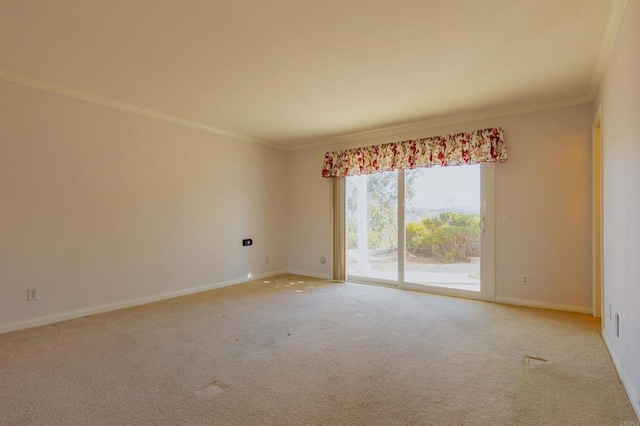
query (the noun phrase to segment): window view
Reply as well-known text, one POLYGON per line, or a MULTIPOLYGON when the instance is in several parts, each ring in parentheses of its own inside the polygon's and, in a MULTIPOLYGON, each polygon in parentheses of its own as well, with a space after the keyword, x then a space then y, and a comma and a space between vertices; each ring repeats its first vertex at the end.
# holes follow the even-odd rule
POLYGON ((398 277, 398 181, 397 172, 386 172, 367 175, 356 176, 347 178, 347 209, 346 213, 347 229, 347 274, 397 281, 398 277))
POLYGON ((436 167, 410 170, 405 173, 405 235, 406 243, 405 278, 406 282, 480 291, 480 207, 481 200, 480 165, 453 167, 436 167))
POLYGON ((479 165, 467 166, 422 168, 404 172, 404 186, 405 206, 402 219, 398 217, 398 197, 399 191, 398 172, 386 172, 347 178, 347 274, 356 276, 397 282, 399 278, 399 263, 398 235, 399 223, 405 223, 404 246, 404 282, 409 283, 476 291, 480 291, 481 186, 479 165))

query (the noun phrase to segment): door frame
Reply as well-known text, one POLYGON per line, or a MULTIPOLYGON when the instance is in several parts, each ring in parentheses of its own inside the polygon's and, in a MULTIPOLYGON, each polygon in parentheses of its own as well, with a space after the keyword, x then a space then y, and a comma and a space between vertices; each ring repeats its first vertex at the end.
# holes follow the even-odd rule
MULTIPOLYGON (((603 132, 603 127, 602 104, 600 104, 594 118, 592 125, 592 313, 595 318, 603 318, 604 306, 604 263, 603 242, 603 132)), ((603 319, 600 326, 604 327, 603 319)))
POLYGON ((397 281, 392 281, 376 278, 372 278, 356 275, 347 275, 348 281, 402 288, 403 289, 450 296, 489 301, 495 301, 495 163, 480 163, 481 183, 481 217, 483 217, 483 228, 481 242, 481 291, 479 292, 404 282, 404 270, 406 251, 401 249, 405 246, 404 195, 404 173, 398 173, 398 271, 397 281))
MULTIPOLYGON (((483 226, 481 242, 481 254, 480 258, 481 264, 481 291, 479 292, 418 284, 399 282, 399 287, 404 289, 423 292, 450 296, 489 301, 495 301, 495 164, 491 163, 480 163, 481 185, 481 216, 483 219, 483 226)), ((404 225, 401 229, 405 230, 404 225)))

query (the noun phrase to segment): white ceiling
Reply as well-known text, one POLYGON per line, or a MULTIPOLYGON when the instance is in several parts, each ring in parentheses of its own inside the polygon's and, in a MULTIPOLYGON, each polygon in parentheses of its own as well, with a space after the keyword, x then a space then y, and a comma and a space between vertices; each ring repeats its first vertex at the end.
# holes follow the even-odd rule
POLYGON ((400 125, 491 112, 496 114, 587 102, 593 96, 616 25, 616 14, 622 14, 617 0, 535 0, 359 1, 349 0, 111 1, 1 0, 1 77, 95 99, 246 139, 270 142, 288 148, 327 141, 339 136, 400 125))

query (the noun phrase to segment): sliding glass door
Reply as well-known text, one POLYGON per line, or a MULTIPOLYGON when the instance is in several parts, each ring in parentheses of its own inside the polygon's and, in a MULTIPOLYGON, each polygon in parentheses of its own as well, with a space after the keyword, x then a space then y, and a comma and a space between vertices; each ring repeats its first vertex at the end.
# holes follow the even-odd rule
POLYGON ((493 164, 446 167, 423 168, 406 171, 378 173, 347 178, 346 226, 347 236, 347 273, 349 279, 401 286, 405 288, 491 300, 493 289, 493 227, 492 212, 493 182, 493 164))
POLYGON ((405 269, 405 281, 411 283, 461 289, 472 291, 480 291, 481 188, 480 181, 480 165, 473 166, 424 168, 411 170, 405 173, 405 234, 406 246, 405 269))
POLYGON ((396 283, 398 279, 398 172, 390 172, 356 176, 347 178, 346 226, 347 236, 347 274, 375 280, 387 283, 396 283))

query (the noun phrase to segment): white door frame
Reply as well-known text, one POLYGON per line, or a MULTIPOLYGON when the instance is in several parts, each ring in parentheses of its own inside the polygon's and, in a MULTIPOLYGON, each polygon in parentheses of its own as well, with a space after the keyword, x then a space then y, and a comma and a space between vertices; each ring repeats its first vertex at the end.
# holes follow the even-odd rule
MULTIPOLYGON (((481 292, 476 292, 422 284, 417 284, 400 281, 399 287, 410 290, 473 299, 489 301, 495 301, 495 196, 495 163, 480 163, 481 185, 481 194, 482 200, 480 213, 482 220, 481 257, 480 255, 481 266, 480 270, 481 276, 481 292)), ((404 229, 404 222, 401 229, 404 229)), ((402 254, 400 249, 399 256, 402 254)))
MULTIPOLYGON (((602 105, 600 103, 592 124, 592 312, 594 317, 602 318, 604 310, 603 306, 604 300, 604 277, 603 268, 604 264, 603 260, 604 254, 602 250, 603 246, 603 205, 602 201, 603 193, 603 128, 602 105)), ((604 320, 601 325, 604 326, 604 320)))
POLYGON ((349 281, 391 286, 411 290, 444 295, 489 301, 495 301, 495 171, 495 163, 480 163, 482 204, 481 209, 481 215, 483 222, 481 244, 481 291, 477 292, 420 284, 406 283, 404 275, 405 253, 401 249, 405 243, 404 231, 405 227, 404 218, 404 173, 398 173, 398 215, 399 221, 398 228, 399 232, 398 239, 398 274, 397 281, 392 281, 355 275, 346 275, 349 281))

